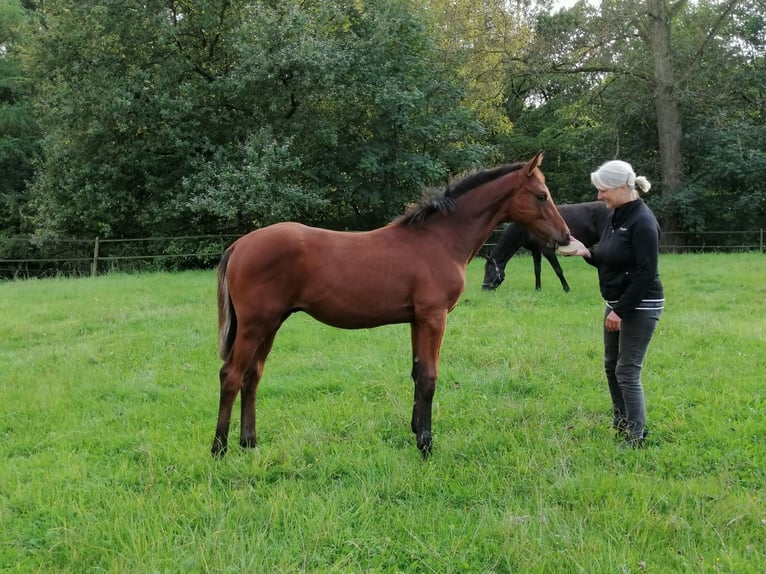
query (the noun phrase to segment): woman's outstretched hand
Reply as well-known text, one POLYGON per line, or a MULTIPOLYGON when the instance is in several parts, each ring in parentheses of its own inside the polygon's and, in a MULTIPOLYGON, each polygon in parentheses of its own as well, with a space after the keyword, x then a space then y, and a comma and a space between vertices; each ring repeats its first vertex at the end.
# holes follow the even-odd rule
POLYGON ((558 253, 565 256, 581 256, 589 258, 592 256, 588 248, 586 248, 584 244, 578 240, 574 236, 570 236, 570 244, 562 249, 559 250, 558 253))

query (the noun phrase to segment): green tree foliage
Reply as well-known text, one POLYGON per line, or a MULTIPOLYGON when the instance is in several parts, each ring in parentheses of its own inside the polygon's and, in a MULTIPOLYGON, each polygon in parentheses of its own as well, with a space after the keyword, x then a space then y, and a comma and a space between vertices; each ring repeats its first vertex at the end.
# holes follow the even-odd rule
POLYGON ((522 62, 509 74, 508 87, 515 110, 520 116, 518 132, 511 135, 510 146, 528 138, 547 149, 557 168, 550 172, 551 181, 560 185, 566 202, 593 199, 594 193, 587 174, 604 160, 619 157, 629 160, 641 171, 657 183, 659 174, 657 133, 653 100, 651 56, 641 37, 644 12, 637 1, 617 2, 606 0, 597 7, 583 0, 567 10, 538 17, 534 41, 520 58, 522 62))
POLYGON ((655 205, 665 213, 683 224, 684 230, 697 231, 763 227, 766 223, 766 134, 766 13, 761 2, 739 2, 719 34, 710 37, 709 31, 719 17, 714 5, 700 4, 696 11, 685 14, 682 28, 685 33, 706 39, 705 57, 700 60, 699 67, 689 78, 682 99, 685 129, 684 148, 685 177, 683 184, 676 194, 659 198, 655 205))
POLYGON ((528 138, 549 150, 556 160, 556 169, 548 171, 550 182, 562 185, 564 199, 584 199, 580 193, 588 172, 603 160, 618 157, 627 159, 654 182, 655 188, 649 199, 668 227, 676 230, 729 228, 765 222, 763 176, 759 137, 766 119, 763 113, 764 59, 763 29, 764 13, 757 0, 681 2, 603 0, 598 8, 583 0, 567 11, 539 16, 534 42, 508 75, 508 100, 519 115, 509 141, 526 146, 528 138), (665 31, 651 29, 658 17, 669 27, 665 31), (726 190, 737 190, 738 197, 725 202, 726 190), (573 177, 580 163, 580 185, 573 177), (656 38, 667 31, 666 44, 656 38))
POLYGON ((18 46, 23 41, 26 30, 25 12, 18 0, 4 0, 0 5, 0 235, 14 235, 21 232, 27 200, 25 191, 27 183, 34 173, 34 163, 39 154, 38 135, 31 108, 31 85, 23 74, 18 46))
POLYGON ((296 219, 309 223, 360 228, 383 224, 419 193, 423 185, 444 180, 448 174, 480 163, 486 155, 481 126, 461 100, 463 94, 410 2, 403 0, 320 2, 255 2, 211 0, 190 2, 106 0, 84 4, 52 0, 37 14, 41 23, 33 54, 40 87, 40 110, 48 128, 45 141, 46 160, 35 186, 40 228, 63 234, 125 236, 211 232, 238 232, 283 219, 296 219))
MULTIPOLYGON (((435 23, 435 33, 456 64, 459 73, 468 83, 472 106, 477 110, 498 149, 497 161, 528 157, 541 149, 545 150, 544 168, 548 183, 557 202, 572 202, 593 198, 582 167, 594 154, 603 124, 595 123, 588 104, 582 102, 588 95, 589 84, 579 76, 558 74, 550 69, 552 54, 534 48, 541 45, 540 23, 550 21, 551 1, 521 1, 489 0, 478 2, 471 0, 429 1, 429 12, 435 23)), ((563 14, 568 20, 568 30, 577 31, 583 20, 570 11, 563 14)), ((566 35, 556 32, 556 41, 563 41, 566 35)), ((581 10, 594 10, 588 5, 584 5, 581 10)), ((569 47, 563 47, 561 53, 567 53, 569 47)))
POLYGON ((269 127, 250 134, 246 145, 230 151, 231 164, 221 173, 206 169, 187 187, 199 200, 194 209, 221 204, 228 188, 245 202, 262 202, 262 209, 251 211, 255 224, 269 223, 292 216, 306 222, 358 228, 376 226, 390 219, 427 184, 444 181, 448 173, 479 163, 487 151, 480 143, 481 127, 461 103, 462 92, 449 71, 440 62, 439 54, 422 23, 400 2, 359 3, 318 3, 311 7, 284 2, 269 10, 260 5, 242 30, 240 66, 235 75, 247 81, 241 88, 241 100, 251 98, 254 112, 263 119, 254 125, 269 127), (256 194, 234 189, 238 184, 264 186, 270 178, 285 182, 286 188, 256 194), (251 174, 254 165, 272 165, 276 173, 251 174), (221 186, 215 180, 232 178, 239 183, 221 186))
POLYGON ((604 160, 617 156, 627 159, 656 184, 648 199, 665 221, 683 230, 711 230, 766 225, 764 137, 766 128, 766 48, 763 0, 604 0, 599 3, 581 0, 569 9, 552 12, 551 0, 257 0, 95 0, 91 2, 4 0, 0 12, 0 234, 18 234, 28 220, 38 232, 69 236, 129 237, 241 232, 287 218, 335 228, 363 229, 386 223, 426 186, 443 183, 448 176, 474 166, 524 159, 539 149, 546 150, 545 172, 557 202, 575 202, 594 198, 587 174, 604 160), (682 130, 678 139, 670 129, 674 108, 682 130), (661 29, 652 29, 652 15, 660 15, 661 29), (670 133, 672 145, 661 144, 663 131, 670 133))

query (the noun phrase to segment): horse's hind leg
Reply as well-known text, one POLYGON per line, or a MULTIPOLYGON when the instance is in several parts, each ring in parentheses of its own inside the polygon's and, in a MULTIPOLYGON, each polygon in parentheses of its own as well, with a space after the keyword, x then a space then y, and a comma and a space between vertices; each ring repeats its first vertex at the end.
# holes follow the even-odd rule
MULTIPOLYGON (((220 370, 220 394, 219 409, 215 435, 211 451, 214 456, 225 456, 228 446, 228 438, 232 409, 238 393, 244 384, 243 398, 246 404, 251 398, 254 410, 254 397, 257 384, 256 372, 259 377, 262 370, 263 360, 260 369, 251 370, 250 365, 263 340, 259 340, 240 329, 235 340, 233 348, 220 370)), ((254 411, 252 420, 253 438, 253 444, 255 440, 254 427, 254 411)), ((269 350, 273 339, 273 333, 267 341, 269 350)))
POLYGON ((240 388, 242 381, 242 377, 234 362, 231 354, 219 371, 220 385, 220 392, 219 409, 214 439, 211 451, 214 457, 222 457, 226 454, 228 447, 228 437, 232 407, 240 388))
POLYGON ((256 446, 256 401, 257 387, 262 375, 266 359, 272 347, 276 333, 276 331, 264 339, 255 352, 244 374, 241 395, 241 421, 240 444, 243 448, 252 448, 256 446))

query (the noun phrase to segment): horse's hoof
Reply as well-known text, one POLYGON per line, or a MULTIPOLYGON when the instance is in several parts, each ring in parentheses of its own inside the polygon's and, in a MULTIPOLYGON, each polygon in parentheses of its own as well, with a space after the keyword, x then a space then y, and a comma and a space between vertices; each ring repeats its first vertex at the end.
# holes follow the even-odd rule
POLYGON ((433 444, 432 436, 430 432, 426 431, 419 435, 417 439, 417 446, 421 453, 424 459, 429 457, 432 451, 432 442, 433 444))
POLYGON ((214 446, 211 450, 211 454, 213 458, 221 459, 224 458, 227 452, 227 448, 217 448, 214 446))
POLYGON ((255 448, 256 446, 256 438, 254 437, 247 437, 249 438, 244 438, 240 440, 240 443, 239 443, 242 448, 255 448))

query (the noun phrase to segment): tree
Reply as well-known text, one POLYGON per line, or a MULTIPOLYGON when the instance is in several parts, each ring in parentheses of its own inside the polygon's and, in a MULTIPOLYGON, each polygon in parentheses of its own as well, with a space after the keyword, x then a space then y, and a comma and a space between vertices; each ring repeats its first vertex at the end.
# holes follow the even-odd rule
MULTIPOLYGON (((295 169, 296 194, 300 196, 310 190, 322 200, 300 214, 301 221, 351 228, 368 228, 389 220, 426 185, 444 181, 449 173, 477 164, 485 155, 481 127, 462 101, 461 85, 451 80, 426 29, 405 2, 368 2, 362 9, 357 3, 279 4, 272 8, 259 7, 244 29, 239 69, 234 73, 256 87, 248 92, 273 94, 280 105, 258 112, 283 151, 289 149, 291 157, 300 162, 295 169)), ((203 188, 218 189, 207 177, 201 183, 203 188)), ((258 223, 267 223, 275 218, 261 217, 258 223)), ((241 160, 230 166, 235 174, 241 160)))
MULTIPOLYGON (((24 212, 34 208, 36 228, 42 233, 128 237, 215 232, 236 233, 287 218, 330 227, 362 229, 386 223, 426 186, 442 184, 448 175, 479 165, 523 158, 545 148, 545 174, 558 202, 593 198, 587 171, 615 154, 629 160, 657 185, 649 199, 668 224, 693 229, 759 217, 764 174, 759 145, 764 130, 764 0, 703 0, 693 3, 664 0, 604 0, 598 10, 587 1, 550 15, 550 1, 386 0, 259 0, 97 0, 89 3, 49 0, 33 5, 31 27, 0 26, 0 135, 7 144, 0 153, 5 186, 0 199, 0 224, 18 230, 24 212), (45 130, 40 141, 30 112, 45 130)), ((20 15, 18 0, 0 5, 20 15)))
POLYGON ((486 155, 481 125, 462 101, 463 91, 447 70, 423 23, 408 0, 246 2, 242 0, 154 1, 102 0, 81 5, 62 0, 48 0, 38 14, 40 20, 31 59, 40 88, 39 108, 46 124, 45 160, 34 186, 41 229, 68 235, 128 236, 212 232, 239 232, 286 218, 328 226, 368 227, 385 223, 428 184, 444 181, 448 174, 478 164, 486 155))
POLYGON ((695 231, 763 228, 766 223, 766 152, 762 143, 766 133, 766 16, 762 3, 756 0, 739 2, 715 37, 710 37, 708 31, 721 16, 714 6, 700 5, 697 10, 684 15, 680 23, 683 29, 699 37, 708 37, 705 53, 694 73, 688 78, 680 101, 684 116, 684 183, 673 195, 663 196, 657 205, 669 217, 683 223, 683 230, 695 231))
MULTIPOLYGON (((426 11, 431 19, 435 38, 453 63, 453 67, 468 86, 469 100, 496 141, 500 142, 513 131, 516 116, 507 109, 508 94, 506 90, 509 71, 517 67, 523 56, 525 49, 533 40, 535 20, 551 8, 551 1, 509 0, 437 0, 428 2, 426 11)), ((509 157, 504 149, 499 155, 501 160, 518 159, 527 155, 530 150, 514 150, 524 155, 509 157)))
POLYGON ((33 174, 35 161, 39 157, 38 132, 30 106, 31 84, 22 71, 19 44, 24 41, 26 19, 24 9, 18 0, 8 0, 0 4, 0 182, 0 234, 13 236, 23 231, 26 200, 26 184, 33 174))
MULTIPOLYGON (((720 34, 732 21, 732 14, 745 3, 741 0, 699 2, 690 6, 686 1, 652 0, 603 0, 598 11, 583 2, 556 15, 544 15, 539 19, 535 46, 528 54, 528 66, 543 70, 546 77, 578 76, 588 88, 587 98, 600 108, 603 121, 611 121, 622 134, 614 142, 611 155, 646 160, 646 165, 652 164, 652 149, 657 153, 657 187, 665 196, 665 202, 682 189, 684 184, 683 121, 689 92, 700 87, 700 73, 711 53, 717 53, 720 34), (652 122, 654 145, 647 145, 647 139, 636 137, 650 118, 652 122), (643 106, 644 93, 652 96, 651 110, 643 106), (631 139, 646 149, 626 149, 631 139), (642 113, 643 119, 636 116, 634 110, 642 113)), ((670 210, 663 213, 666 229, 681 228, 684 220, 670 210)))

